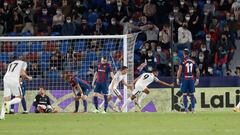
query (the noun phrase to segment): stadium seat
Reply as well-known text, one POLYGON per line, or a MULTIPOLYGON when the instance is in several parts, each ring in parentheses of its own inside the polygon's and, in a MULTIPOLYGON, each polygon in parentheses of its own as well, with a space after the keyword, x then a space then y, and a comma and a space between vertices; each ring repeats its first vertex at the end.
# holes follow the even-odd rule
POLYGON ((115 49, 116 45, 117 44, 112 41, 108 41, 104 43, 103 47, 107 49, 112 49, 110 50, 115 49))
POLYGON ((43 52, 40 58, 40 61, 43 62, 48 62, 50 60, 51 54, 50 52, 43 52))
POLYGON ((42 52, 43 50, 43 46, 41 42, 33 42, 33 43, 30 48, 31 52, 42 52))
POLYGON ((97 19, 98 19, 98 14, 95 12, 93 12, 89 14, 88 17, 88 23, 91 24, 95 24, 97 19))
POLYGON ((17 44, 16 51, 17 52, 23 52, 21 53, 25 52, 29 51, 29 50, 28 46, 26 42, 20 42, 17 44))
POLYGON ((22 32, 22 36, 32 36, 32 33, 28 32, 24 32, 23 34, 22 32))
POLYGON ((46 46, 45 47, 45 51, 50 52, 52 52, 56 51, 57 47, 56 48, 56 43, 52 42, 48 42, 46 46))
POLYGON ((5 42, 2 49, 4 49, 1 51, 6 52, 11 52, 15 51, 15 46, 12 45, 11 42, 5 42))
POLYGON ((74 51, 79 52, 77 51, 82 51, 86 50, 87 45, 85 41, 81 40, 83 41, 79 41, 75 42, 74 51))
POLYGON ((94 52, 90 52, 85 55, 87 56, 85 56, 87 61, 93 61, 97 60, 97 54, 94 52))
POLYGON ((63 54, 67 53, 68 47, 71 45, 67 42, 69 41, 62 41, 59 46, 59 48, 62 54, 63 52, 63 54))
POLYGON ((47 77, 50 78, 58 78, 59 76, 59 75, 58 71, 48 71, 47 73, 47 77))
POLYGON ((0 53, 0 62, 4 62, 5 63, 9 62, 10 58, 8 54, 9 53, 0 53))
POLYGON ((25 57, 25 60, 29 62, 37 62, 39 57, 38 56, 37 52, 32 52, 28 53, 25 57))
POLYGON ((47 62, 42 62, 41 61, 40 66, 41 71, 48 71, 49 69, 49 63, 47 62))

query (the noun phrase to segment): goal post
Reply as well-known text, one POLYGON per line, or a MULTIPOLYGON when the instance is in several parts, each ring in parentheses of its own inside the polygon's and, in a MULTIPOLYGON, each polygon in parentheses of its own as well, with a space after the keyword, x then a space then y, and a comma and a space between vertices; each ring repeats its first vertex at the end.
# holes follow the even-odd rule
MULTIPOLYGON (((124 65, 129 68, 129 72, 125 80, 130 83, 134 78, 134 48, 137 34, 130 34, 128 35, 117 35, 85 36, 46 36, 12 37, 0 37, 0 78, 3 78, 8 63, 12 60, 14 56, 20 57, 28 63, 28 73, 34 77, 33 81, 26 81, 26 97, 28 104, 28 110, 32 111, 31 105, 36 94, 39 86, 43 86, 47 88, 48 92, 46 93, 51 97, 52 105, 62 112, 70 112, 74 110, 74 102, 71 88, 63 79, 63 74, 71 74, 75 75, 91 84, 93 72, 96 68, 97 64, 102 56, 107 57, 110 64, 112 64, 115 73, 117 69, 124 65)), ((128 92, 127 87, 119 86, 124 96, 124 101, 126 100, 128 92)), ((2 98, 3 92, 3 80, 0 83, 0 98, 2 98)), ((89 111, 93 107, 92 103, 91 94, 89 95, 89 111)), ((21 105, 15 111, 21 111, 21 105)), ((123 110, 127 112, 127 109, 123 110)))

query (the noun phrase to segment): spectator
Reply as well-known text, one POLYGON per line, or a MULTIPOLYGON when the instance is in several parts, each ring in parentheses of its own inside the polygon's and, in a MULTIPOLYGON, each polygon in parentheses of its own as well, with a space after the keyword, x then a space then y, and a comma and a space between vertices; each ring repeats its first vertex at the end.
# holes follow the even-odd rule
POLYGON ((128 34, 133 33, 139 30, 140 30, 140 28, 134 25, 134 23, 132 19, 129 19, 129 21, 127 21, 127 17, 125 15, 120 21, 120 25, 122 25, 123 29, 123 34, 128 34))
POLYGON ((240 77, 240 66, 237 66, 235 70, 235 75, 240 77))
POLYGON ((179 12, 179 8, 178 7, 174 7, 173 9, 173 13, 170 14, 173 14, 174 18, 174 27, 176 31, 181 25, 182 27, 183 20, 183 16, 181 12, 179 12))
POLYGON ((157 11, 157 6, 151 1, 153 0, 148 0, 148 4, 147 2, 144 6, 143 12, 144 14, 148 19, 149 21, 156 22, 155 20, 155 16, 157 11))
POLYGON ((50 58, 50 70, 62 70, 63 69, 62 65, 63 61, 61 54, 62 53, 58 50, 60 49, 57 49, 50 58))
POLYGON ((189 9, 187 3, 186 4, 185 0, 180 0, 180 2, 179 11, 184 15, 186 15, 188 13, 189 9))
POLYGON ((177 47, 178 49, 183 50, 184 48, 188 48, 190 50, 191 45, 192 41, 192 34, 187 28, 187 24, 185 21, 182 26, 182 28, 181 26, 178 30, 178 43, 179 43, 177 47))
POLYGON ((147 37, 147 41, 157 41, 158 40, 159 28, 155 25, 151 23, 148 23, 150 24, 143 26, 145 27, 143 27, 140 29, 145 30, 145 33, 147 37))
POLYGON ((190 31, 191 31, 193 36, 194 36, 200 31, 202 31, 200 30, 204 28, 203 27, 200 20, 200 16, 196 10, 195 8, 191 7, 189 11, 190 19, 188 23, 188 27, 190 31))
POLYGON ((39 22, 37 24, 36 31, 37 29, 37 33, 41 33, 41 35, 48 35, 51 31, 51 27, 50 27, 52 23, 52 16, 50 16, 50 14, 48 12, 47 8, 43 8, 41 13, 42 14, 38 15, 37 21, 35 22, 39 22))
POLYGON ((70 1, 69 2, 66 0, 62 0, 62 12, 64 16, 70 16, 71 14, 71 8, 72 10, 71 5, 69 5, 70 1))
POLYGON ((52 16, 56 14, 56 9, 54 5, 53 4, 52 0, 46 0, 46 4, 47 10, 49 15, 52 16))
POLYGON ((214 5, 211 1, 212 0, 206 0, 206 4, 204 6, 204 11, 205 11, 209 14, 213 15, 215 10, 215 6, 214 5))
POLYGON ((156 68, 160 71, 160 75, 166 76, 170 75, 169 71, 169 67, 168 64, 170 61, 170 52, 166 49, 161 48, 161 46, 157 46, 156 55, 156 60, 157 66, 156 68))
POLYGON ((217 70, 221 70, 222 73, 225 77, 226 73, 226 66, 228 57, 227 52, 223 47, 224 46, 220 46, 218 50, 215 54, 214 69, 217 70))
POLYGON ((156 64, 155 63, 157 62, 155 54, 152 50, 148 50, 147 53, 146 59, 145 59, 147 62, 147 67, 146 68, 148 69, 145 69, 149 72, 150 72, 154 69, 156 68, 156 64))
POLYGON ((13 32, 19 32, 23 27, 23 18, 18 11, 14 10, 13 13, 12 19, 11 20, 13 21, 10 21, 10 25, 9 23, 7 28, 11 31, 11 26, 13 25, 14 26, 13 29, 14 27, 13 32))
POLYGON ((240 0, 236 0, 238 1, 235 1, 232 5, 231 9, 235 16, 235 21, 236 19, 239 23, 240 17, 240 10, 239 12, 240 6, 240 0))
POLYGON ((122 33, 122 28, 118 23, 116 19, 117 18, 112 18, 111 21, 111 23, 108 28, 107 33, 111 35, 121 35, 122 33))
POLYGON ((76 26, 75 25, 72 21, 70 16, 69 16, 65 18, 67 19, 66 20, 62 28, 62 35, 74 35, 76 30, 76 26))
POLYGON ((89 26, 87 24, 87 20, 84 18, 83 17, 81 24, 79 28, 80 29, 76 31, 76 34, 79 35, 90 35, 91 32, 89 26))
POLYGON ((62 11, 59 7, 56 11, 56 15, 53 16, 52 26, 53 32, 56 32, 61 33, 63 24, 64 24, 65 17, 62 13, 62 11))
POLYGON ((208 60, 205 56, 204 52, 200 51, 202 52, 199 52, 199 54, 198 58, 196 62, 199 68, 201 76, 207 76, 208 74, 208 67, 209 65, 208 60))
POLYGON ((94 26, 92 32, 93 35, 101 35, 105 34, 105 31, 102 24, 102 20, 99 18, 98 18, 95 25, 94 26))
POLYGON ((33 78, 37 78, 40 76, 38 75, 42 75, 41 74, 40 68, 38 63, 32 63, 29 71, 29 74, 31 74, 33 78))
POLYGON ((169 49, 170 48, 170 44, 171 36, 170 29, 169 25, 165 24, 164 26, 163 24, 163 28, 159 33, 159 39, 161 46, 162 49, 169 49))
POLYGON ((73 5, 72 14, 73 16, 73 20, 81 20, 81 19, 84 15, 84 13, 86 9, 84 5, 82 4, 84 3, 79 0, 77 0, 74 6, 73 5))

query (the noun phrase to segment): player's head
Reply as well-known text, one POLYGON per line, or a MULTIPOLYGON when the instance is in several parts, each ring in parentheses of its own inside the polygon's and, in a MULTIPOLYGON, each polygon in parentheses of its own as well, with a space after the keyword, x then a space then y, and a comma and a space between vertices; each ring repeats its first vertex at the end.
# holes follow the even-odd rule
POLYGON ((158 70, 157 69, 153 69, 152 72, 154 75, 154 76, 158 76, 158 70))
POLYGON ((71 81, 72 77, 72 75, 67 75, 66 77, 66 81, 69 82, 71 81))
POLYGON ((43 95, 46 93, 46 89, 42 86, 40 86, 39 88, 39 92, 42 96, 43 95))
POLYGON ((122 66, 120 70, 123 75, 127 74, 128 70, 128 67, 126 66, 122 66))
POLYGON ((189 52, 190 53, 188 49, 184 49, 183 52, 184 58, 189 56, 189 52))
POLYGON ((107 58, 105 57, 101 57, 101 62, 102 64, 106 64, 107 62, 107 58))

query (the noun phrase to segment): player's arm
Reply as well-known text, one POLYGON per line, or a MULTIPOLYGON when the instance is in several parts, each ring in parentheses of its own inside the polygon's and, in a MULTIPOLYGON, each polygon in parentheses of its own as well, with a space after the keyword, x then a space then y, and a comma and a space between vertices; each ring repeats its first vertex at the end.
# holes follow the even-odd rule
POLYGON ((20 75, 24 78, 29 79, 27 80, 32 80, 32 77, 28 75, 27 74, 25 70, 21 69, 21 71, 20 75))
POLYGON ((128 87, 128 89, 132 89, 132 88, 131 84, 129 84, 126 82, 125 81, 124 79, 121 81, 124 86, 128 87))
POLYGON ((75 88, 75 90, 79 91, 82 96, 83 94, 83 93, 82 89, 78 83, 75 88))
POLYGON ((179 65, 179 68, 177 74, 177 82, 178 86, 180 84, 180 80, 179 82, 181 76, 182 70, 182 65, 179 65))
POLYGON ((114 74, 111 70, 110 75, 113 80, 114 78, 114 74))
POLYGON ((160 80, 157 78, 155 78, 155 82, 156 82, 161 85, 171 87, 175 86, 174 85, 173 83, 171 84, 168 83, 160 80))
POLYGON ((196 66, 195 71, 196 69, 196 77, 195 86, 197 86, 199 84, 200 72, 199 68, 196 66))

